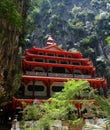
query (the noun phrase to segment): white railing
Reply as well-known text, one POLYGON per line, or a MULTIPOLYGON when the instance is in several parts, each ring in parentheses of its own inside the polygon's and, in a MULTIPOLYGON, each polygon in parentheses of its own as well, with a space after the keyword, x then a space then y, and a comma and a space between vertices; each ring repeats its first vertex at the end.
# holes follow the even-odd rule
POLYGON ((36 72, 30 71, 26 71, 26 75, 35 76, 36 74, 36 72))
POLYGON ((91 76, 90 75, 86 75, 74 74, 74 77, 73 74, 57 73, 52 73, 42 72, 38 72, 28 71, 27 70, 26 75, 35 76, 44 76, 53 77, 57 77, 70 78, 74 78, 72 77, 77 78, 91 78, 91 76))
POLYGON ((74 78, 92 78, 91 75, 84 75, 74 74, 74 78))
POLYGON ((71 74, 59 73, 48 73, 48 76, 51 77, 60 77, 69 78, 73 78, 73 75, 71 74))
POLYGON ((26 75, 35 76, 47 76, 47 73, 45 72, 38 72, 28 71, 27 70, 26 75))

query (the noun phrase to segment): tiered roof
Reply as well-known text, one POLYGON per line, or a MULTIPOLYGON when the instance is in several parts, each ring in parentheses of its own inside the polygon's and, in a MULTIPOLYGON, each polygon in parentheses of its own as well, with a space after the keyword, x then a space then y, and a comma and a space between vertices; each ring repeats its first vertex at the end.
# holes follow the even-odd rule
POLYGON ((63 67, 67 69, 73 69, 71 70, 78 69, 83 71, 87 71, 91 77, 87 76, 72 77, 66 77, 67 75, 62 77, 58 77, 54 75, 50 76, 51 77, 44 75, 39 75, 39 76, 34 73, 28 75, 24 73, 22 76, 23 82, 27 83, 28 82, 31 80, 39 80, 46 81, 51 80, 51 82, 57 81, 58 82, 62 82, 66 81, 70 79, 79 80, 79 79, 84 80, 85 80, 89 81, 92 87, 97 88, 107 88, 107 84, 105 78, 96 78, 95 76, 96 70, 91 61, 87 58, 83 58, 80 52, 69 52, 62 49, 56 45, 53 39, 52 39, 50 35, 47 41, 46 46, 47 47, 41 48, 32 47, 31 49, 26 50, 25 55, 22 59, 23 69, 25 70, 30 67, 32 69, 37 66, 44 67, 42 68, 46 69, 50 67, 63 67), (47 58, 49 60, 57 60, 58 62, 58 63, 39 62, 38 62, 31 60, 34 58, 44 59, 46 62, 47 58), (59 63, 60 60, 64 61, 73 62, 78 62, 82 63, 80 65, 66 64, 61 64, 59 63), (58 55, 63 55, 66 57, 58 57, 58 55), (51 56, 47 55, 49 54, 53 55, 51 56))

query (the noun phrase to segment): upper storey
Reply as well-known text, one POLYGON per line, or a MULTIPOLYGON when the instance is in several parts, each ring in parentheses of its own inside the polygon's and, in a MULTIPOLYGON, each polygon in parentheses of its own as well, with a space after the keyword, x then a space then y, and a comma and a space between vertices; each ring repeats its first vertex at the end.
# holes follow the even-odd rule
POLYGON ((82 56, 80 52, 68 52, 62 49, 55 44, 57 43, 54 43, 54 41, 49 35, 46 45, 47 46, 43 48, 39 48, 33 47, 30 49, 26 50, 26 53, 28 53, 40 55, 44 55, 53 56, 61 57, 76 58, 82 58, 82 56))
MULTIPOLYGON (((48 69, 50 72, 49 68, 55 69, 55 71, 57 74, 57 70, 56 69, 60 69, 65 68, 65 71, 62 72, 67 73, 77 73, 81 72, 83 74, 85 73, 91 75, 93 77, 95 74, 95 68, 93 66, 92 62, 87 58, 83 58, 80 52, 69 52, 64 50, 57 46, 53 39, 49 36, 46 45, 47 46, 43 48, 39 48, 33 47, 31 49, 27 49, 25 52, 25 55, 22 60, 23 66, 23 70, 28 70, 28 68, 31 68, 33 70, 37 69, 39 66, 43 68, 44 70, 48 68, 48 69), (55 68, 56 66, 57 68, 55 68)), ((52 70, 51 72, 53 72, 52 70)))
POLYGON ((49 36, 46 44, 46 46, 47 47, 41 48, 32 47, 31 49, 27 49, 25 52, 25 56, 24 58, 29 61, 45 62, 47 58, 49 61, 49 63, 60 63, 60 60, 62 64, 67 64, 71 62, 71 64, 76 65, 91 65, 92 67, 92 62, 87 58, 83 59, 85 58, 82 58, 82 56, 80 52, 69 52, 62 49, 56 45, 57 44, 53 42, 55 41, 49 36))
POLYGON ((51 45, 49 46, 48 46, 44 48, 39 48, 33 47, 30 49, 26 50, 26 53, 28 53, 40 55, 56 56, 61 57, 76 58, 82 58, 82 56, 80 52, 68 52, 63 50, 56 45, 51 45))

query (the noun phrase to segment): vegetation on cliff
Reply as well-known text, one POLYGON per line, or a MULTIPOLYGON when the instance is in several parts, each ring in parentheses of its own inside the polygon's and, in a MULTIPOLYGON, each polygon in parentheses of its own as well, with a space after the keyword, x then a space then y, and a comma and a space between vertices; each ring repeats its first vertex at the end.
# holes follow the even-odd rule
POLYGON ((110 49, 107 44, 106 39, 110 34, 110 1, 108 0, 82 0, 84 1, 78 0, 70 0, 72 1, 64 0, 42 0, 41 4, 42 5, 37 8, 35 7, 33 11, 30 12, 28 16, 29 20, 27 21, 30 25, 34 26, 34 29, 33 29, 27 33, 25 41, 26 44, 25 44, 28 48, 34 45, 38 47, 44 47, 45 45, 46 39, 48 35, 52 35, 52 36, 57 44, 58 45, 59 45, 64 49, 70 51, 74 51, 78 50, 82 53, 83 57, 89 57, 93 62, 97 70, 97 76, 102 77, 100 76, 104 76, 108 79, 108 83, 109 82, 110 73, 109 75, 110 67, 110 49))

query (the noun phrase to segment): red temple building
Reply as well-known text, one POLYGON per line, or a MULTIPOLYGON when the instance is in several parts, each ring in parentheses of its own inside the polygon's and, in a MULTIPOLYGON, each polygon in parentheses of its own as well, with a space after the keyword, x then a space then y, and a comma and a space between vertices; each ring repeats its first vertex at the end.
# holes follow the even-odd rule
POLYGON ((65 81, 66 81, 70 79, 79 80, 87 80, 90 84, 91 87, 96 88, 98 89, 99 94, 107 95, 107 85, 106 81, 104 77, 100 78, 95 77, 96 75, 96 70, 89 58, 83 58, 80 52, 69 52, 64 50, 57 46, 51 36, 49 36, 45 47, 43 48, 39 48, 33 47, 24 51, 26 52, 22 58, 22 66, 23 72, 22 79, 23 97, 27 99, 47 99, 51 97, 54 93, 62 90, 65 81))
MULTIPOLYGON (((45 47, 43 48, 39 48, 33 47, 29 49, 25 50, 25 53, 23 57, 22 55, 22 68, 23 72, 22 77, 22 84, 20 90, 22 92, 20 96, 22 97, 20 99, 14 98, 3 108, 5 115, 5 116, 7 120, 10 115, 13 120, 13 118, 16 113, 19 115, 16 111, 16 110, 18 106, 23 109, 24 107, 22 103, 22 102, 26 102, 27 104, 31 104, 34 102, 45 102, 45 100, 49 98, 56 92, 58 92, 62 90, 65 82, 72 79, 75 80, 85 80, 89 82, 91 87, 97 89, 100 95, 105 95, 103 96, 107 97, 107 83, 104 77, 98 78, 96 76, 96 70, 89 58, 83 58, 80 52, 69 52, 62 49, 56 45, 53 39, 49 36, 45 47)), ((79 100, 74 100, 73 103, 75 103, 77 108, 81 105, 80 104, 79 100)), ((96 100, 91 99, 91 100, 88 101, 93 102, 96 100)))

